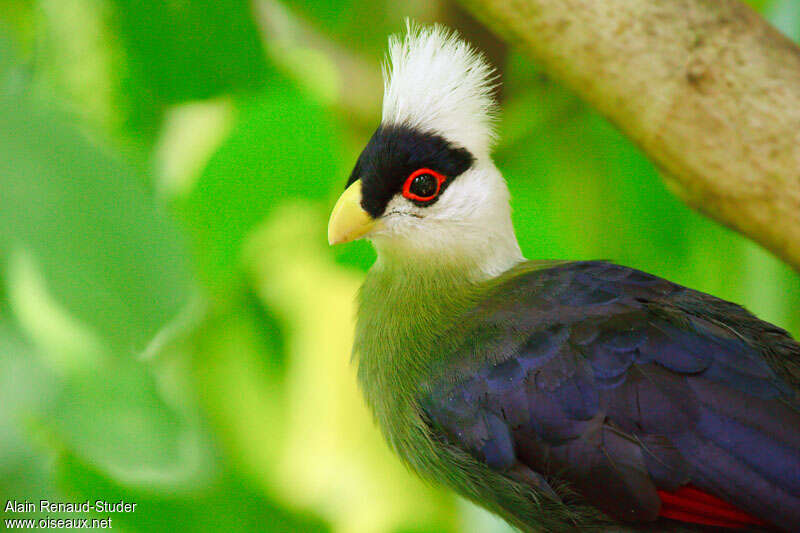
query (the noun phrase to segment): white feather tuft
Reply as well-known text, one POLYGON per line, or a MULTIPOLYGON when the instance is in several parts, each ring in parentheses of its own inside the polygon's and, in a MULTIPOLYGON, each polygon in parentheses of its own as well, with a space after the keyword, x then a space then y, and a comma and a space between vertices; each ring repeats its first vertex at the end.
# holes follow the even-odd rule
POLYGON ((496 103, 494 97, 496 74, 483 55, 453 32, 440 25, 425 27, 408 20, 406 35, 390 37, 388 59, 383 69, 385 86, 382 123, 386 125, 404 125, 440 135, 449 141, 467 149, 477 158, 488 157, 494 135, 494 122, 496 114, 496 103))

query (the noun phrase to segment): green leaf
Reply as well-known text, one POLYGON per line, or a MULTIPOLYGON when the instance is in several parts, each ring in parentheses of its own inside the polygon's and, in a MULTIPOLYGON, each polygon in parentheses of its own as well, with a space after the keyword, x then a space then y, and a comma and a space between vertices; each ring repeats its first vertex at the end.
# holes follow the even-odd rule
POLYGON ((408 13, 407 9, 399 9, 400 5, 384 0, 375 1, 371 0, 284 0, 285 4, 311 21, 318 28, 357 53, 369 56, 373 59, 379 59, 383 55, 386 44, 386 36, 403 30, 404 18, 408 13))
POLYGON ((259 34, 252 16, 254 6, 246 0, 184 0, 167 2, 151 0, 114 0, 119 34, 128 56, 128 68, 133 81, 141 84, 139 96, 151 98, 168 104, 192 99, 207 98, 223 92, 258 87, 266 80, 267 70, 259 34))
POLYGON ((42 413, 47 427, 53 431, 58 443, 108 476, 127 486, 140 486, 152 491, 171 491, 188 486, 202 485, 208 473, 208 446, 198 428, 187 420, 186 414, 168 406, 162 398, 153 375, 141 362, 128 359, 96 369, 96 374, 70 379, 56 400, 52 409, 42 413))
MULTIPOLYGON (((60 383, 36 358, 35 348, 21 336, 7 316, 0 310, 0 500, 23 499, 27 495, 55 496, 56 492, 48 467, 48 458, 29 439, 28 427, 32 416, 46 406, 52 405, 55 397, 60 389, 60 383)), ((0 297, 0 308, 4 300, 0 297)))
POLYGON ((26 97, 6 96, 0 99, 0 269, 9 310, 36 349, 32 351, 39 369, 26 384, 27 391, 48 391, 49 401, 26 407, 24 428, 19 438, 44 441, 57 449, 67 449, 124 484, 147 484, 154 490, 198 482, 207 454, 207 444, 179 401, 180 408, 164 402, 162 387, 157 387, 155 368, 133 356, 153 344, 154 338, 164 339, 187 309, 193 291, 181 235, 144 186, 145 179, 78 133, 64 114, 26 97))
POLYGON ((287 82, 276 80, 263 93, 238 102, 238 120, 229 137, 212 157, 191 193, 181 203, 180 210, 187 226, 194 236, 196 255, 202 276, 216 300, 227 300, 238 293, 234 288, 241 280, 240 257, 242 244, 253 228, 267 216, 275 206, 293 198, 312 199, 327 198, 330 180, 337 179, 337 157, 340 151, 331 119, 323 109, 287 82))
POLYGON ((361 240, 334 247, 332 251, 336 263, 341 265, 355 268, 362 271, 367 271, 374 263, 377 256, 374 248, 371 243, 365 240, 361 240))
POLYGON ((91 500, 104 500, 111 503, 123 501, 137 504, 135 511, 127 513, 101 514, 97 518, 112 517, 112 526, 129 531, 162 532, 188 531, 199 532, 215 532, 222 531, 245 532, 257 531, 295 533, 301 531, 311 533, 322 533, 330 529, 315 517, 288 510, 258 492, 247 479, 242 478, 222 464, 216 468, 216 479, 211 485, 169 495, 155 495, 149 491, 132 489, 115 483, 75 456, 65 453, 57 464, 57 478, 59 486, 76 501, 91 500))
POLYGON ((143 184, 147 182, 128 167, 88 141, 71 126, 63 113, 43 108, 28 98, 0 98, 0 209, 0 257, 8 258, 10 252, 24 252, 40 269, 48 292, 67 312, 100 336, 117 354, 130 354, 144 349, 153 336, 188 303, 191 286, 182 240, 171 220, 157 205, 143 184))
POLYGON ((795 0, 776 0, 769 8, 765 10, 765 14, 769 21, 785 34, 796 42, 800 44, 800 4, 795 0))
POLYGON ((0 29, 14 35, 17 40, 23 40, 31 37, 34 22, 35 0, 0 0, 0 29))

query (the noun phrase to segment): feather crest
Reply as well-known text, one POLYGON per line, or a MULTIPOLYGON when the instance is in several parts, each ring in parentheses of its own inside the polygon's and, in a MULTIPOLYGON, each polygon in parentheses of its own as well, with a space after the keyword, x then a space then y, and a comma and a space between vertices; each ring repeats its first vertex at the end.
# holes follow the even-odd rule
POLYGON ((482 54, 452 31, 440 25, 421 26, 407 19, 406 33, 390 37, 388 58, 383 68, 384 86, 383 115, 382 124, 387 125, 404 125, 440 135, 449 141, 467 149, 478 158, 487 157, 494 137, 494 125, 497 107, 494 96, 497 76, 482 54))

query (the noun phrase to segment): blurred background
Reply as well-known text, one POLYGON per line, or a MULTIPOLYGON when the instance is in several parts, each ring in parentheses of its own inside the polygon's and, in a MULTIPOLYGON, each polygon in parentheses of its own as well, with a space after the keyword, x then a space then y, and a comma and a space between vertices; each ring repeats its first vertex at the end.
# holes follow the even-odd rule
MULTIPOLYGON (((689 210, 666 191, 652 164, 621 133, 451 1, 333 0, 0 0, 0 502, 121 500, 138 503, 135 513, 113 515, 113 528, 124 531, 260 531, 370 533, 502 532, 508 527, 448 492, 419 483, 388 451, 362 403, 349 362, 355 291, 375 256, 363 241, 330 250, 326 242, 326 218, 360 151, 379 122, 381 91, 380 67, 387 35, 402 30, 404 17, 454 26, 486 53, 502 74, 502 116, 496 161, 511 185, 517 234, 529 258, 608 258, 735 301, 797 334, 800 330, 798 275, 752 243, 689 210)), ((800 39, 800 1, 764 0, 749 2, 793 38, 800 39)), ((50 513, 3 513, 3 517, 38 518, 50 513)))

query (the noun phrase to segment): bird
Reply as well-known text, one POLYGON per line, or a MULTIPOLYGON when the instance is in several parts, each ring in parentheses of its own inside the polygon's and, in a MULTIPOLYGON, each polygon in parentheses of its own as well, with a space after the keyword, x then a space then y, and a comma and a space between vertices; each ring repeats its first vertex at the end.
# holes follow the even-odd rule
POLYGON ((329 219, 328 238, 331 245, 365 238, 378 253, 359 290, 352 355, 360 390, 388 444, 412 472, 429 481, 445 485, 525 532, 596 531, 701 531, 718 528, 800 532, 800 346, 785 330, 759 319, 740 306, 644 272, 607 261, 525 260, 512 225, 509 187, 490 154, 495 140, 497 74, 482 54, 447 26, 408 23, 405 32, 391 37, 383 68, 384 86, 381 121, 361 153, 329 219))

